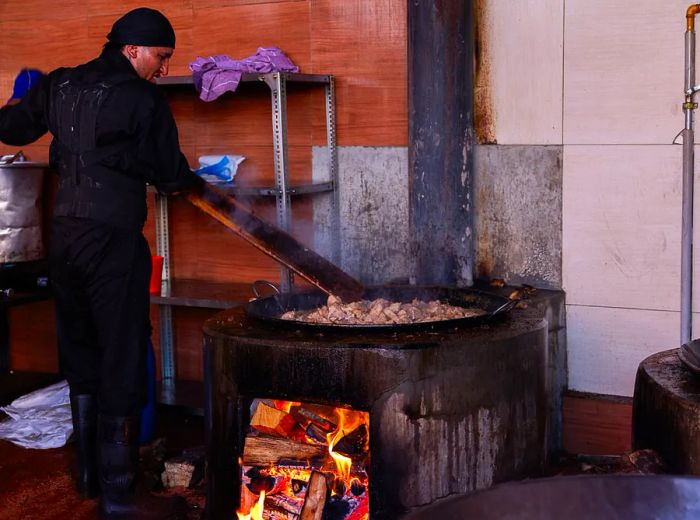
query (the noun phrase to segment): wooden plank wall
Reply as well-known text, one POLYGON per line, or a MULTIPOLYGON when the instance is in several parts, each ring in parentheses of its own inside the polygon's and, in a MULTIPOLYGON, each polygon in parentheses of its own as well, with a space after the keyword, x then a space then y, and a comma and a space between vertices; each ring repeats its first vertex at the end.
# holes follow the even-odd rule
POLYGON ((600 455, 619 455, 631 450, 632 428, 632 399, 627 397, 607 396, 576 392, 568 392, 563 399, 563 447, 567 452, 575 454, 600 455))
MULTIPOLYGON (((340 146, 405 146, 407 142, 406 73, 406 0, 154 0, 147 3, 170 17, 177 34, 177 43, 169 74, 174 75, 189 74, 188 64, 196 57, 223 54, 242 59, 254 53, 259 46, 280 46, 303 72, 336 75, 337 139, 340 146)), ((143 5, 143 1, 66 0, 57 4, 50 0, 3 0, 0 4, 0 99, 9 98, 15 74, 23 67, 34 67, 46 71, 87 61, 97 55, 114 20, 128 10, 143 5)), ((259 85, 247 86, 210 104, 199 101, 194 93, 179 88, 167 91, 179 127, 182 149, 193 166, 200 155, 225 152, 246 155, 237 177, 241 184, 269 184, 273 179, 270 104, 269 91, 259 85)), ((277 265, 184 202, 175 199, 171 211, 172 272, 175 277, 246 282, 261 278, 274 280, 279 277, 277 265)), ((288 122, 290 171, 293 182, 311 180, 311 145, 325 145, 325 116, 322 89, 290 89, 288 122)), ((11 312, 12 367, 19 370, 57 370, 54 333, 49 325, 53 319, 51 305, 36 305, 11 312), (46 326, 29 335, 24 328, 39 316, 46 326)), ((176 329, 178 348, 178 376, 185 378, 201 378, 201 322, 214 311, 178 309, 176 329)), ((310 241, 310 201, 296 202, 294 234, 303 241, 310 241)), ((47 160, 48 135, 34 144, 22 148, 31 160, 47 160)), ((273 217, 271 204, 250 203, 264 216, 273 217)), ((150 219, 145 231, 153 246, 154 225, 150 219)), ((0 145, 0 153, 8 153, 17 149, 0 145)))

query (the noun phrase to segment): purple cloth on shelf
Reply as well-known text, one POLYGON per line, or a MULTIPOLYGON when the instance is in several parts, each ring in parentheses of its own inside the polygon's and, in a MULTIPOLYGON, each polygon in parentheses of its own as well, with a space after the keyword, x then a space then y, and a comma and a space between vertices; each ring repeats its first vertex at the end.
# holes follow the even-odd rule
POLYGON ((217 98, 227 91, 235 91, 241 78, 242 73, 249 72, 255 73, 282 72, 290 72, 295 73, 299 72, 299 68, 277 47, 259 47, 255 54, 241 60, 236 60, 226 55, 220 55, 203 58, 199 57, 189 65, 191 70, 195 87, 200 94, 200 98, 205 101, 211 101, 217 98))

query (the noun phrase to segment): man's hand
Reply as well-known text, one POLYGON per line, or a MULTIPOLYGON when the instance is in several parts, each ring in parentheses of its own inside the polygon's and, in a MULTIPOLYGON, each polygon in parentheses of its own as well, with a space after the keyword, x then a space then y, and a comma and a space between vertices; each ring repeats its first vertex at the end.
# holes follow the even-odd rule
POLYGON ((13 93, 7 104, 11 105, 19 102, 24 96, 28 90, 39 82, 44 75, 42 72, 36 69, 29 69, 25 68, 20 71, 16 77, 13 88, 13 93))

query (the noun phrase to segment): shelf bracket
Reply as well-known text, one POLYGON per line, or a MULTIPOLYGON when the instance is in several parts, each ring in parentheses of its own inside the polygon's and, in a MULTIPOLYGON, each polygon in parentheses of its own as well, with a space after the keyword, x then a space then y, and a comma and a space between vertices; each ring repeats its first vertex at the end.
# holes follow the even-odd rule
POLYGON ((331 237, 332 262, 339 266, 341 265, 340 228, 340 198, 338 176, 338 161, 336 137, 336 117, 334 80, 333 76, 329 76, 328 82, 325 87, 326 116, 327 141, 329 158, 329 180, 333 187, 333 191, 331 201, 331 228, 332 230, 331 237))
MULTIPOLYGON (((276 196, 277 212, 277 224, 280 229, 289 233, 291 228, 291 199, 288 187, 288 176, 287 131, 287 111, 286 78, 278 72, 264 75, 264 79, 271 91, 274 158, 275 179, 278 192, 276 196)), ((280 285, 282 292, 290 292, 293 286, 293 272, 286 267, 282 267, 280 285)))
MULTIPOLYGON (((169 305, 159 305, 159 319, 161 362, 161 374, 162 388, 161 397, 163 402, 167 403, 174 402, 175 390, 175 370, 172 310, 169 305)), ((162 280, 169 284, 170 278, 169 218, 168 199, 166 195, 156 193, 156 217, 155 221, 156 239, 156 253, 164 258, 162 280)))

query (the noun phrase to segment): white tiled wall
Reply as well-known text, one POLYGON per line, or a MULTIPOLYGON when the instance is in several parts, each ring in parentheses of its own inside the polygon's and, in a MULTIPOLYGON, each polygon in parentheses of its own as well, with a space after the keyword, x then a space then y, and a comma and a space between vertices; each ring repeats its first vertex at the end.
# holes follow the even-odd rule
MULTIPOLYGON (((523 1, 487 0, 489 13, 501 20, 489 37, 496 122, 495 134, 498 144, 563 144, 563 285, 566 292, 570 388, 587 392, 632 395, 635 369, 650 354, 679 346, 679 314, 682 148, 670 144, 682 126, 685 14, 688 0, 561 0, 523 1), (543 56, 543 63, 533 65, 532 59, 543 56)), ((695 286, 694 310, 700 310, 700 283, 695 286)), ((700 279, 700 254, 696 254, 696 279, 700 279)), ((700 338, 700 316, 696 316, 696 335, 700 338)), ((698 186, 696 207, 700 209, 700 190, 698 186)))
POLYGON ((569 305, 620 307, 636 309, 679 310, 681 198, 681 185, 682 147, 670 145, 655 146, 623 145, 564 146, 563 213, 563 280, 569 305))
POLYGON ((605 394, 622 395, 632 395, 636 371, 640 361, 654 353, 674 347, 680 322, 679 314, 675 312, 655 311, 632 309, 572 305, 567 307, 567 325, 569 361, 569 388, 605 394))
POLYGON ((685 11, 691 2, 685 0, 565 0, 564 41, 564 144, 668 144, 683 126, 681 104, 683 100, 685 11))
POLYGON ((562 0, 486 0, 484 16, 486 47, 489 58, 491 77, 490 85, 497 142, 501 144, 562 144, 562 87, 563 11, 564 5, 562 0))

